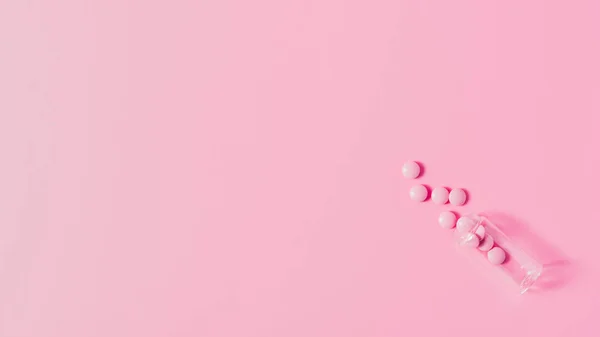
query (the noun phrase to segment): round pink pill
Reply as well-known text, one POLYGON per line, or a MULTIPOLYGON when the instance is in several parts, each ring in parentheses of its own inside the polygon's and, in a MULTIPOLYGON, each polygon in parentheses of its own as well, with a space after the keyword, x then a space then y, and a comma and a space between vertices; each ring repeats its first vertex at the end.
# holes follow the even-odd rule
POLYGON ((504 250, 499 247, 495 247, 488 251, 487 255, 489 262, 495 265, 498 265, 503 263, 506 257, 504 250))
POLYGON ((454 227, 455 227, 456 222, 457 218, 455 214, 453 212, 447 211, 443 211, 445 212, 441 212, 438 218, 438 222, 441 227, 443 228, 450 229, 454 227))
POLYGON ((494 241, 492 237, 490 235, 486 234, 483 239, 480 243, 478 249, 485 252, 485 251, 489 251, 493 246, 494 245, 494 241))
POLYGON ((409 161, 404 164, 402 168, 402 172, 404 177, 408 179, 414 179, 418 177, 420 173, 421 169, 419 164, 413 161, 409 161))
POLYGON ((474 228, 476 224, 475 221, 468 217, 460 217, 456 223, 456 227, 459 232, 467 232, 474 228))
POLYGON ((480 240, 484 239, 485 233, 485 228, 482 226, 478 226, 475 232, 475 233, 480 239, 480 240))
POLYGON ((426 199, 428 195, 428 191, 426 187, 422 185, 414 185, 410 190, 410 198, 415 201, 421 202, 425 200, 426 199))
POLYGON ((463 189, 457 188, 459 189, 453 189, 449 194, 449 200, 452 205, 457 206, 463 205, 466 201, 466 193, 463 189))
POLYGON ((436 187, 432 192, 432 200, 435 204, 442 205, 448 202, 449 193, 447 189, 443 187, 436 187))
POLYGON ((477 235, 469 234, 467 235, 469 235, 468 239, 464 242, 464 244, 466 247, 475 248, 479 246, 480 245, 480 241, 477 235))

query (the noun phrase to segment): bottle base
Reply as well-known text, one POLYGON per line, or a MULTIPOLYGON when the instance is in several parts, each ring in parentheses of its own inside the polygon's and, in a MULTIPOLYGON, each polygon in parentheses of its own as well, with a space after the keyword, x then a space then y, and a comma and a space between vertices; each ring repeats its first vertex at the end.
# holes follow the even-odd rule
POLYGON ((526 292, 531 288, 541 275, 542 271, 540 270, 533 270, 528 272, 523 280, 521 281, 520 286, 520 294, 524 294, 526 292))

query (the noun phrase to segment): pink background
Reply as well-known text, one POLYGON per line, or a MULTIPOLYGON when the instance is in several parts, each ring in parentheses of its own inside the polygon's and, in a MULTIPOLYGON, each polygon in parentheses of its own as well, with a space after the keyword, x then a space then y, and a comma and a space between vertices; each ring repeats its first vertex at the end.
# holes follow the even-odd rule
POLYGON ((2 0, 0 10, 0 337, 166 336, 221 337, 554 336, 600 336, 599 156, 600 122, 600 1, 508 1, 190 0, 158 1, 126 0, 2 0), (541 290, 520 297, 499 270, 456 250, 450 233, 436 225, 437 214, 448 207, 412 203, 407 196, 410 182, 401 178, 401 164, 411 158, 427 165, 423 183, 469 189, 470 202, 458 212, 491 210, 517 221, 557 271, 541 290))

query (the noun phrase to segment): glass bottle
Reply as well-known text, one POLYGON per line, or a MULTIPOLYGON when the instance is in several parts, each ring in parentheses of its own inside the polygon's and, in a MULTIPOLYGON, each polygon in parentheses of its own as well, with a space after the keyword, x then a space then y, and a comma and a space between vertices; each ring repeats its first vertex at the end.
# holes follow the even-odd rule
POLYGON ((522 294, 532 287, 541 275, 543 270, 543 265, 524 251, 514 240, 509 237, 495 224, 482 214, 473 214, 462 217, 459 220, 455 233, 458 244, 461 246, 474 248, 479 246, 485 235, 489 235, 493 240, 493 246, 502 248, 506 255, 506 260, 499 266, 519 285, 520 293, 522 294))

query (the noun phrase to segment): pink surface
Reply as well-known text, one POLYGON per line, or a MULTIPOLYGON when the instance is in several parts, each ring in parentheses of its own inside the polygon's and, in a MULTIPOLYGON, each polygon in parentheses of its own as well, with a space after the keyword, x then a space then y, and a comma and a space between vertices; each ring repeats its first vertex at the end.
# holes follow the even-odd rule
POLYGON ((298 337, 477 336, 588 336, 600 335, 600 252, 597 214, 600 164, 600 1, 555 1, 272 1, 7 0, 0 3, 0 337, 176 336, 181 337, 298 337), (468 256, 455 250, 452 234, 435 224, 443 209, 465 212, 488 210, 517 226, 550 265, 543 289, 518 297, 514 283, 478 255, 468 256), (464 187, 470 195, 463 208, 411 202, 407 190, 415 183, 464 187), (424 163, 424 175, 414 182, 401 177, 402 163, 413 159, 424 163), (465 316, 472 328, 465 331, 465 316))

